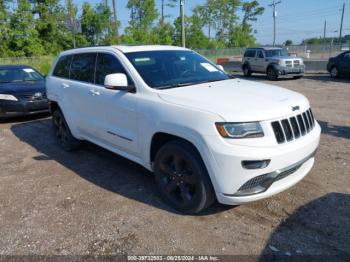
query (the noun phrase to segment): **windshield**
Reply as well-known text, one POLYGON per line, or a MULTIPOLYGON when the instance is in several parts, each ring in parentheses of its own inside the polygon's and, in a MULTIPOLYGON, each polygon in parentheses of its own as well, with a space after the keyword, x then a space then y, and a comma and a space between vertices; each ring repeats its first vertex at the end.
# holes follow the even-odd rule
POLYGON ((273 50, 266 50, 265 53, 266 53, 266 57, 270 57, 281 56, 281 57, 290 56, 287 50, 285 49, 275 49, 273 50))
POLYGON ((33 69, 31 68, 27 68, 13 69, 9 68, 7 69, 0 69, 0 83, 18 82, 31 81, 39 81, 43 80, 43 77, 37 72, 33 69))
POLYGON ((226 80, 230 78, 225 73, 221 71, 213 64, 201 56, 192 51, 146 51, 142 52, 137 52, 127 53, 126 55, 143 79, 150 87, 160 89, 176 87, 216 81, 226 80))

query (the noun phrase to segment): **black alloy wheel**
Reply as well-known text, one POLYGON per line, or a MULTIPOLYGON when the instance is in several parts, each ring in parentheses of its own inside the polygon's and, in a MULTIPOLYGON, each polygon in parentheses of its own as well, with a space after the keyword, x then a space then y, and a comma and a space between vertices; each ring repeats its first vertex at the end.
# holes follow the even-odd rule
POLYGON ((59 140, 61 147, 66 151, 71 151, 75 149, 80 145, 80 141, 78 139, 74 138, 70 131, 65 119, 61 111, 57 109, 57 110, 54 111, 52 115, 52 119, 54 130, 56 136, 59 140))
POLYGON ((249 77, 253 74, 252 73, 248 65, 245 65, 243 68, 243 73, 245 77, 249 77))
POLYGON ((198 153, 189 143, 181 140, 175 140, 168 143, 161 148, 157 154, 155 164, 155 178, 160 191, 165 200, 178 210, 185 213, 193 214, 197 213, 211 205, 215 199, 215 195, 210 180, 203 162, 198 153))
POLYGON ((267 71, 267 76, 269 80, 277 80, 279 75, 278 71, 274 68, 273 67, 269 67, 267 71))

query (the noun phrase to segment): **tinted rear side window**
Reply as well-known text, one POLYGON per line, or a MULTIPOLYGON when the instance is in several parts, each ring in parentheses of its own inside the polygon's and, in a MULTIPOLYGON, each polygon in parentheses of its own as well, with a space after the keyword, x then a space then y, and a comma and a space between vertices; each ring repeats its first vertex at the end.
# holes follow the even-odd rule
POLYGON ((69 78, 69 72, 71 60, 72 56, 63 56, 61 57, 60 57, 57 63, 53 72, 53 75, 59 77, 65 78, 69 78))
POLYGON ((78 54, 74 55, 71 66, 70 71, 70 79, 75 80, 91 83, 95 83, 94 82, 95 67, 96 53, 86 53, 82 54, 78 54))
MULTIPOLYGON (((119 61, 114 55, 110 54, 103 53, 99 53, 97 57, 96 72, 95 79, 95 83, 100 85, 104 85, 105 76, 109 74, 117 73, 121 73, 126 74, 126 73, 122 65, 119 61)), ((129 83, 130 83, 130 79, 128 78, 129 83)))

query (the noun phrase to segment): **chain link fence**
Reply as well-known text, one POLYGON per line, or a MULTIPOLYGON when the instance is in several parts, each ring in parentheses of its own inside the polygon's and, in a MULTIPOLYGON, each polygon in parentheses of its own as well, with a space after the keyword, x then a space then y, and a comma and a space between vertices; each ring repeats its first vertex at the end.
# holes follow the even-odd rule
MULTIPOLYGON (((350 45, 341 45, 325 44, 323 45, 293 45, 284 47, 293 55, 304 58, 306 60, 327 60, 331 57, 335 56, 344 51, 349 50, 350 45)), ((245 50, 245 48, 232 48, 228 49, 203 49, 195 50, 199 53, 215 62, 219 58, 227 58, 233 61, 237 60, 241 60, 245 50)))

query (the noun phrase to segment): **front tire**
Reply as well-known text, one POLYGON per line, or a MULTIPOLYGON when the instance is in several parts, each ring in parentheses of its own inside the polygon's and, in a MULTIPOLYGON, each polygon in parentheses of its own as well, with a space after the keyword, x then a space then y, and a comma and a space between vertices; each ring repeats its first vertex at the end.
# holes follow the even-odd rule
POLYGON ((52 118, 53 126, 55 134, 58 139, 60 143, 60 145, 65 151, 69 152, 74 150, 78 148, 81 142, 81 141, 73 137, 73 136, 70 130, 61 110, 57 109, 52 113, 52 118))
POLYGON ((251 71, 249 66, 248 65, 244 65, 243 68, 243 75, 246 77, 250 77, 252 75, 252 71, 251 71))
POLYGON ((333 66, 330 71, 330 76, 333 78, 339 78, 339 69, 335 66, 333 66))
POLYGON ((267 77, 268 79, 273 81, 277 80, 279 75, 278 71, 274 68, 273 67, 269 67, 267 71, 267 77))
POLYGON ((158 152, 155 159, 154 169, 155 171, 155 179, 160 192, 165 201, 175 208, 178 211, 189 214, 195 214, 210 206, 215 200, 215 194, 208 174, 205 166, 198 152, 192 145, 185 141, 181 140, 174 140, 165 144, 158 152))

